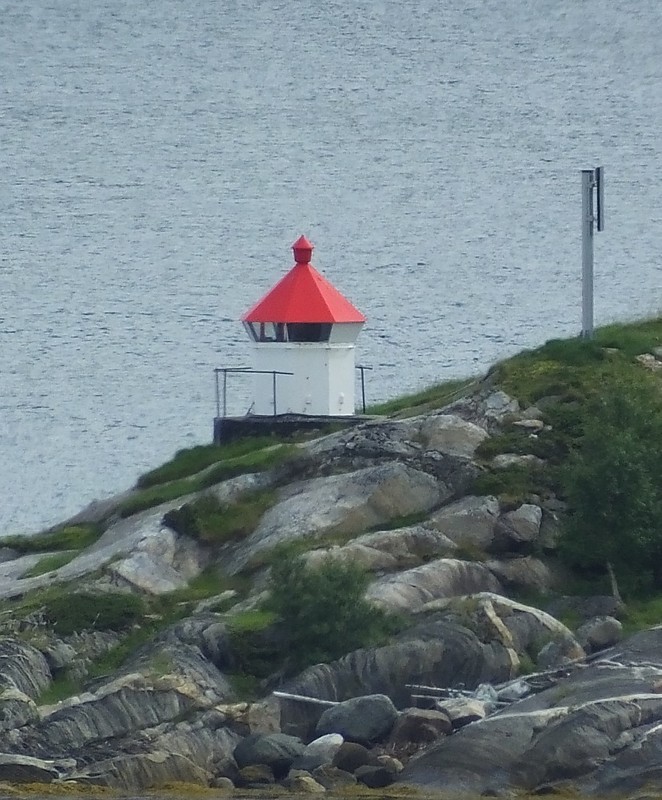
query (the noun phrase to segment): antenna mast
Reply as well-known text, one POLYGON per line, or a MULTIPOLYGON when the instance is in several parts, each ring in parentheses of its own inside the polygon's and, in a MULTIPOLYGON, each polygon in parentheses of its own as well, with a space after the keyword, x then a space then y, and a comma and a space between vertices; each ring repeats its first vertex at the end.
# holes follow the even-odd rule
POLYGON ((593 338, 593 272, 594 250, 593 244, 594 226, 598 232, 604 230, 604 181, 603 166, 598 168, 581 171, 582 203, 582 323, 581 338, 588 339, 593 338))

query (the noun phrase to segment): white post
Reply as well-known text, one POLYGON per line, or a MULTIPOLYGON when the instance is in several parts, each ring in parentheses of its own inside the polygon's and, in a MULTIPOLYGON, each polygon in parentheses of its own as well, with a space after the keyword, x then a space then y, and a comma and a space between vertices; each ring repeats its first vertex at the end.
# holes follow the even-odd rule
POLYGON ((593 336, 593 252, 594 220, 593 204, 594 170, 582 170, 582 326, 581 337, 590 340, 593 336))

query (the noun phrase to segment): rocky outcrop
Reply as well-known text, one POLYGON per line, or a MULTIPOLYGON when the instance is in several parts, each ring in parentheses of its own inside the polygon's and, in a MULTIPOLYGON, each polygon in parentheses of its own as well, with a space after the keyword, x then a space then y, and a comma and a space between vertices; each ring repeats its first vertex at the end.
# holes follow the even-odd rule
POLYGON ((15 689, 33 699, 37 697, 51 684, 51 674, 46 659, 42 653, 34 647, 17 639, 2 636, 0 640, 0 689, 15 689))
MULTIPOLYGON (((247 490, 271 488, 276 499, 251 532, 214 547, 163 527, 163 514, 196 498, 194 493, 122 520, 116 516, 126 495, 86 509, 76 521, 105 519, 108 527, 97 542, 48 575, 24 577, 44 555, 19 556, 12 548, 0 553, 0 597, 9 599, 65 581, 91 592, 122 592, 150 597, 154 613, 144 620, 163 626, 109 675, 89 679, 92 664, 125 639, 128 631, 87 630, 61 637, 50 628, 44 609, 33 606, 0 622, 6 637, 0 639, 0 779, 13 783, 65 781, 118 788, 130 794, 179 781, 226 789, 241 787, 316 794, 354 784, 380 788, 397 783, 460 794, 542 793, 570 787, 587 794, 632 794, 662 789, 662 628, 621 641, 620 604, 613 598, 555 598, 546 612, 507 598, 507 592, 551 593, 560 582, 550 558, 557 545, 564 507, 556 498, 472 495, 476 477, 490 466, 475 454, 489 435, 508 429, 542 437, 548 429, 537 406, 522 410, 516 401, 491 387, 489 378, 470 395, 441 410, 406 419, 373 420, 299 446, 294 457, 273 470, 225 481, 207 489, 223 505, 232 504, 247 490), (360 649, 292 676, 285 662, 269 666, 270 647, 285 640, 282 627, 269 621, 260 629, 261 599, 268 588, 269 552, 283 542, 309 548, 304 559, 311 567, 330 557, 361 565, 371 573, 366 599, 401 619, 399 631, 383 646, 360 649), (254 651, 265 655, 258 675, 264 698, 250 703, 237 698, 235 678, 254 651), (186 586, 211 564, 220 581, 200 602, 193 592, 184 605, 163 595, 186 586), (46 689, 59 677, 81 682, 80 693, 52 706, 36 705, 46 689), (584 621, 575 635, 555 617, 568 612, 584 621), (177 621, 166 624, 159 614, 168 607, 177 621)), ((542 466, 537 456, 502 453, 491 460, 492 467, 542 466)))
POLYGON ((237 546, 226 548, 223 555, 225 569, 233 575, 251 560, 281 544, 303 538, 320 539, 331 534, 356 534, 406 515, 429 511, 443 499, 438 482, 430 475, 397 462, 394 462, 349 473, 314 479, 281 490, 279 502, 266 512, 256 529, 247 539, 237 546))
POLYGON ((557 680, 547 689, 523 699, 514 705, 437 742, 422 755, 412 760, 399 778, 403 783, 419 786, 443 786, 452 793, 488 793, 517 790, 540 792, 549 785, 572 786, 579 792, 600 795, 633 793, 640 790, 659 791, 662 781, 656 759, 661 744, 662 696, 658 693, 662 682, 662 629, 658 628, 636 635, 589 665, 572 668, 567 677, 557 680))
POLYGON ((381 607, 390 611, 413 613, 417 612, 427 603, 436 599, 471 594, 483 591, 498 592, 503 591, 500 583, 488 567, 480 563, 468 562, 457 559, 438 559, 427 564, 379 579, 371 584, 366 594, 367 598, 381 607))

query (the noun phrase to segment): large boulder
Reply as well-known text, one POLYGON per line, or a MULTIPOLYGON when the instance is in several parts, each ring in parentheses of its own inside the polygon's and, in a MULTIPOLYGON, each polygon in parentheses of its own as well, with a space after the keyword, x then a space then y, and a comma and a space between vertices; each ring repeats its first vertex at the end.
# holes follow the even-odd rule
POLYGON ((372 602, 389 611, 412 613, 419 611, 425 604, 437 599, 470 594, 484 591, 498 593, 502 591, 502 586, 491 570, 485 564, 448 558, 433 561, 415 568, 381 578, 372 583, 366 591, 366 598, 372 602))
POLYGON ((442 508, 430 517, 428 524, 450 539, 455 545, 466 548, 473 548, 479 551, 489 551, 494 541, 496 525, 499 517, 500 509, 498 500, 491 496, 479 497, 468 495, 442 508))
POLYGON ((419 424, 418 438, 426 450, 434 450, 451 455, 473 458, 476 449, 488 436, 487 431, 482 427, 464 420, 460 416, 444 413, 436 413, 423 416, 415 419, 419 424))
POLYGON ((539 537, 543 515, 541 507, 528 503, 521 505, 517 508, 501 515, 497 528, 498 537, 503 540, 505 549, 512 550, 536 542, 539 537))
POLYGON ((398 712, 388 696, 380 694, 353 698, 326 709, 322 714, 317 724, 316 731, 317 735, 322 736, 326 734, 339 734, 346 740, 365 745, 371 745, 386 739, 398 717, 398 712))
POLYGON ((269 767, 276 778, 285 776, 295 760, 303 754, 304 748, 303 742, 299 738, 280 733, 270 734, 253 734, 240 741, 233 753, 236 763, 240 769, 255 765, 265 765, 269 767))
POLYGON ((335 533, 354 534, 384 524, 392 519, 432 509, 440 501, 440 486, 432 476, 398 462, 394 462, 359 470, 354 472, 309 480, 282 490, 279 501, 265 513, 254 532, 238 545, 226 547, 224 551, 224 568, 233 575, 262 552, 273 549, 277 545, 306 537, 320 539, 335 533))

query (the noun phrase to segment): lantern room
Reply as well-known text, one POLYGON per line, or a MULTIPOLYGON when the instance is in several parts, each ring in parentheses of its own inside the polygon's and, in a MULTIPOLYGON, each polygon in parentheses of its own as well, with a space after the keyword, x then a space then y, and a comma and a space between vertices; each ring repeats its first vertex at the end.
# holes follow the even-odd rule
POLYGON ((311 265, 313 245, 302 235, 293 246, 295 264, 279 282, 243 316, 242 320, 253 345, 253 361, 254 383, 251 410, 255 415, 291 414, 343 416, 355 414, 355 343, 365 320, 363 314, 311 265))

